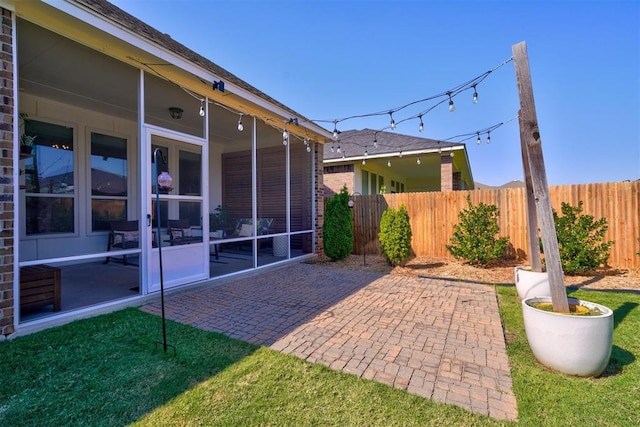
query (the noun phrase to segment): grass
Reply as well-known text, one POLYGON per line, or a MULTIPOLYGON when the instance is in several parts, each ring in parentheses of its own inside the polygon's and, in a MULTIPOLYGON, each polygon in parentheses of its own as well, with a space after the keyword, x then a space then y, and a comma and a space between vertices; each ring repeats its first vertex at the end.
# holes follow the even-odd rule
MULTIPOLYGON (((161 337, 160 319, 132 308, 122 311, 77 322, 0 344, 0 425, 142 425, 403 425, 474 426, 515 425, 468 412, 455 406, 438 404, 402 391, 257 346, 171 322, 167 322, 169 342, 177 346, 177 357, 155 350, 154 342, 161 337)), ((528 347, 524 333, 519 304, 514 287, 497 287, 506 334, 515 392, 519 407, 519 425, 533 426, 546 425, 602 425, 631 426, 640 424, 640 369, 637 358, 640 353, 640 295, 577 291, 572 296, 603 304, 615 310, 616 325, 612 358, 604 375, 597 379, 572 378, 550 372, 536 363, 528 347)))
POLYGON ((536 362, 529 348, 525 335, 519 300, 513 287, 497 287, 501 313, 508 343, 508 352, 513 382, 513 387, 518 403, 520 425, 577 426, 593 425, 610 426, 635 426, 640 425, 640 340, 640 294, 590 291, 570 291, 569 296, 601 304, 614 310, 614 343, 610 362, 602 376, 598 378, 579 378, 562 375, 552 372, 536 362))

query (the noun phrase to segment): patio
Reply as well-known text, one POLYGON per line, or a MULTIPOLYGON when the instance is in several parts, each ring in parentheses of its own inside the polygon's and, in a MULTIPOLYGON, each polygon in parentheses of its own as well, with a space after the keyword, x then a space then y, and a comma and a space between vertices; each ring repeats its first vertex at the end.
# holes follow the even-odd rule
MULTIPOLYGON (((262 274, 231 281, 217 286, 184 291, 168 296, 165 309, 167 318, 206 330, 221 332, 231 337, 261 345, 339 370, 396 387, 438 402, 458 405, 470 411, 500 419, 517 420, 517 407, 512 387, 504 337, 494 289, 488 285, 343 270, 302 263, 282 267, 262 274)), ((160 314, 159 302, 141 308, 148 312, 160 314)))

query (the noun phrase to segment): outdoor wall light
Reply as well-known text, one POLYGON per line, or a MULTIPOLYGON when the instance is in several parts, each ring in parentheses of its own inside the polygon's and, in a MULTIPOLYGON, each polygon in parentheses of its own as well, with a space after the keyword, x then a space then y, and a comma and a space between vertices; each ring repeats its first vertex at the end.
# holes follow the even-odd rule
POLYGON ((183 109, 178 107, 169 107, 170 116, 174 119, 179 119, 182 117, 183 113, 183 109))

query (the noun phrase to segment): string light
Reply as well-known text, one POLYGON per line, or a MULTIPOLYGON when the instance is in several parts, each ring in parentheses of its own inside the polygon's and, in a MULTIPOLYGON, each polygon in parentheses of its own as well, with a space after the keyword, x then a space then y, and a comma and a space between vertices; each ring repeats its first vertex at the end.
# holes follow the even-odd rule
POLYGON ((473 103, 476 104, 478 103, 478 96, 476 88, 476 84, 475 84, 471 86, 474 90, 473 97, 473 103))
POLYGON ((339 135, 339 131, 337 129, 337 121, 334 121, 334 125, 333 136, 334 139, 337 139, 339 135))
POLYGON ((362 161, 362 165, 366 165, 366 161, 364 158, 362 161))
POLYGON ((373 144, 374 148, 377 148, 378 146, 377 135, 377 131, 376 134, 375 133, 373 144))
POLYGON ((391 160, 389 159, 387 163, 387 166, 390 167, 391 167, 391 160))
POLYGON ((331 150, 332 154, 333 153, 335 152, 335 148, 334 143, 332 143, 331 150))
POLYGON ((393 118, 393 112, 391 111, 389 111, 390 121, 390 126, 392 130, 395 130, 396 128, 396 124, 394 119, 393 118))
POLYGON ((454 101, 453 103, 452 94, 453 93, 449 92, 447 94, 449 98, 449 110, 450 112, 454 112, 455 110, 454 101))
POLYGON ((289 139, 289 132, 285 127, 282 134, 283 138, 283 145, 287 146, 289 139))
POLYGON ((419 165, 421 164, 421 162, 420 157, 418 157, 416 162, 418 166, 419 165))
POLYGON ((422 115, 420 115, 418 116, 420 121, 418 130, 420 131, 418 132, 423 132, 424 128, 424 125, 422 119, 422 115))
POLYGON ((480 145, 481 143, 480 135, 478 131, 477 136, 477 144, 480 145))
POLYGON ((490 132, 491 131, 487 132, 487 144, 490 144, 491 142, 490 132))
POLYGON ((238 131, 242 131, 244 130, 243 121, 242 123, 243 114, 240 114, 237 126, 238 131))
POLYGON ((203 101, 202 99, 201 104, 199 111, 199 115, 202 117, 206 116, 205 115, 204 100, 203 101))
POLYGON ((403 153, 402 150, 400 150, 399 155, 400 159, 401 158, 403 157, 403 153))
POLYGON ((339 144, 338 145, 336 150, 338 154, 339 153, 341 152, 341 148, 339 144))

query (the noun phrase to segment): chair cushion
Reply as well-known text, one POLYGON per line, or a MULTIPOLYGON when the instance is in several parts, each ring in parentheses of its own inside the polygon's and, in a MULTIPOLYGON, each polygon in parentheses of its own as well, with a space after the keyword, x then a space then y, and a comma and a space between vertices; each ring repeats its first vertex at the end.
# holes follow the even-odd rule
POLYGON ((171 234, 171 239, 179 239, 183 238, 192 237, 192 229, 190 228, 186 228, 182 229, 172 229, 170 230, 171 234))
POLYGON ((114 230, 113 235, 114 240, 113 244, 119 244, 125 241, 125 242, 138 241, 139 239, 139 231, 124 231, 114 230))
POLYGON ((242 224, 238 235, 241 237, 248 237, 253 235, 253 228, 252 224, 242 224))

